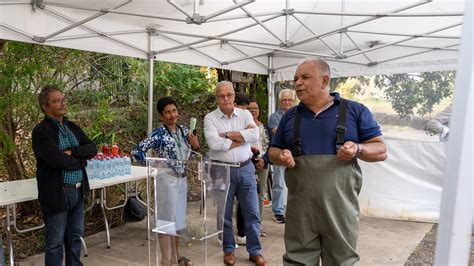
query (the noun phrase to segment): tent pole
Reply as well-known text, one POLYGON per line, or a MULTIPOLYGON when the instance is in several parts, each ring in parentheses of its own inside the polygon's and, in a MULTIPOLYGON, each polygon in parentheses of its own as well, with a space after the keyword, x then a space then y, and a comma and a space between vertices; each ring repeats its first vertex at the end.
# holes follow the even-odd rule
POLYGON ((288 45, 289 37, 288 27, 289 19, 290 14, 288 12, 290 5, 290 0, 286 0, 286 7, 285 26, 285 45, 288 45))
MULTIPOLYGON (((147 135, 150 135, 152 131, 153 121, 153 89, 154 59, 155 57, 153 51, 153 40, 155 32, 155 28, 148 28, 148 60, 149 64, 148 83, 149 87, 148 88, 148 96, 147 119, 147 135)), ((149 176, 146 180, 146 196, 147 218, 147 233, 148 247, 150 244, 151 238, 150 207, 150 189, 149 176)), ((147 156, 150 156, 150 150, 147 154, 147 156)))
POLYGON ((274 86, 273 79, 274 75, 273 64, 273 55, 269 53, 268 60, 268 76, 267 80, 268 100, 268 117, 275 111, 274 86))
POLYGON ((153 79, 154 59, 154 55, 152 55, 151 48, 152 40, 153 36, 149 35, 149 49, 150 49, 148 61, 149 61, 148 85, 148 100, 147 121, 147 132, 148 136, 152 131, 153 121, 153 79))
POLYGON ((194 14, 192 15, 199 15, 199 4, 200 0, 194 0, 194 14))
POLYGON ((465 12, 456 77, 456 84, 450 124, 450 134, 444 178, 438 231, 436 244, 435 265, 469 265, 469 260, 473 203, 472 192, 473 188, 472 177, 473 147, 472 134, 473 124, 474 70, 473 66, 474 56, 472 49, 473 44, 474 5, 470 0, 466 0, 465 12))
POLYGON ((148 100, 147 120, 147 132, 148 136, 152 131, 153 121, 153 65, 154 61, 153 59, 149 59, 149 77, 148 100))
MULTIPOLYGON (((344 54, 343 43, 343 34, 342 30, 340 34, 339 47, 339 55, 343 55, 344 54)), ((345 10, 345 1, 343 0, 341 0, 341 12, 343 13, 345 10)), ((340 19, 340 28, 343 29, 344 25, 344 16, 341 16, 340 19)))

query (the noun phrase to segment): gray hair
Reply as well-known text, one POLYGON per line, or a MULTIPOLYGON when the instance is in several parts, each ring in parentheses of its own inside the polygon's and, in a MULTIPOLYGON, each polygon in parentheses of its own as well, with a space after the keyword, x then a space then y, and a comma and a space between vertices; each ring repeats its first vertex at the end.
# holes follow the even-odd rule
POLYGON ((223 81, 221 81, 217 83, 215 92, 217 93, 218 89, 222 87, 228 86, 232 88, 233 89, 234 89, 233 84, 232 82, 225 80, 223 81))
POLYGON ((321 59, 313 58, 303 58, 297 65, 298 68, 299 66, 307 63, 311 63, 315 64, 316 67, 319 72, 319 73, 328 75, 329 78, 331 78, 330 68, 327 62, 321 59))
POLYGON ((294 101, 296 98, 295 91, 291 89, 285 89, 287 88, 280 90, 280 92, 278 94, 278 99, 281 99, 282 98, 284 94, 291 94, 291 95, 294 101))
POLYGON ((58 87, 60 86, 52 85, 45 85, 41 90, 38 96, 38 98, 39 106, 42 112, 44 113, 43 105, 48 105, 49 103, 49 94, 53 91, 57 91, 62 93, 62 90, 58 87))

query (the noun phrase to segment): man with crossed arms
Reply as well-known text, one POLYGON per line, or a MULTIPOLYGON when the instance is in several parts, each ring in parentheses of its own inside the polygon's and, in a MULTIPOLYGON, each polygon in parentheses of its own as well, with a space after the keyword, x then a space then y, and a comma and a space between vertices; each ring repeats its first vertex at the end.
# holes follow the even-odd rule
MULTIPOLYGON (((260 266, 264 266, 268 264, 261 254, 261 246, 259 238, 260 230, 260 218, 258 206, 258 200, 255 177, 255 168, 251 161, 252 153, 250 144, 259 138, 259 131, 249 111, 234 107, 235 92, 232 83, 228 81, 223 81, 217 84, 216 93, 218 108, 205 116, 204 123, 204 132, 209 148, 209 159, 219 162, 224 163, 238 164, 238 167, 230 167, 230 183, 227 194, 224 217, 223 239, 224 263, 227 265, 234 265, 236 261, 234 254, 235 242, 233 231, 232 219, 234 198, 236 197, 241 206, 244 220, 247 239, 247 250, 249 254, 249 260, 260 266)), ((223 167, 216 165, 215 168, 223 167)))

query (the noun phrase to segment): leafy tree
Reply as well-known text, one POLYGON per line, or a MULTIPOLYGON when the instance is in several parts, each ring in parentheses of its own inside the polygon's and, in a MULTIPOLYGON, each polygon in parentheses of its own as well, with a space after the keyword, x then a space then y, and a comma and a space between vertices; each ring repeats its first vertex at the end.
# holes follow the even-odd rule
MULTIPOLYGON (((190 117, 197 117, 197 129, 202 128, 203 119, 209 110, 215 106, 214 96, 212 92, 217 82, 215 75, 208 78, 207 68, 202 68, 197 66, 178 64, 156 61, 154 64, 154 97, 153 102, 156 103, 158 99, 164 96, 171 96, 176 100, 179 107, 180 118, 179 122, 185 124, 189 122, 190 117)), ((134 138, 129 140, 130 148, 140 140, 146 136, 146 130, 148 94, 148 62, 141 60, 133 60, 129 60, 131 77, 130 87, 133 88, 131 104, 130 108, 134 109, 135 115, 134 120, 142 121, 139 130, 134 134, 134 138)), ((203 144, 203 137, 202 130, 198 130, 198 136, 201 136, 201 144, 203 144)), ((153 117, 157 118, 159 117, 154 107, 153 113, 153 117)), ((153 120, 159 123, 159 118, 153 120)), ((159 125, 156 122, 155 126, 159 125)))
POLYGON ((331 78, 330 83, 330 89, 333 90, 334 90, 342 84, 346 82, 350 77, 338 77, 336 78, 331 78))
POLYGON ((254 100, 258 103, 260 110, 260 115, 259 119, 265 124, 268 119, 268 102, 267 81, 268 75, 261 75, 255 74, 253 78, 254 82, 248 85, 246 89, 246 94, 248 95, 250 100, 254 100))
POLYGON ((441 102, 443 99, 452 95, 454 86, 455 73, 451 71, 433 72, 395 74, 380 76, 376 76, 375 83, 377 87, 382 88, 387 98, 391 103, 393 109, 398 113, 401 118, 406 118, 415 114, 415 109, 417 114, 423 116, 432 112, 433 106, 441 102))
POLYGON ((454 85, 455 73, 451 71, 435 72, 411 73, 384 75, 380 75, 372 77, 357 77, 335 78, 331 79, 331 88, 343 94, 345 98, 350 98, 356 95, 365 95, 364 91, 370 83, 373 78, 375 86, 383 91, 387 100, 391 103, 392 107, 401 118, 408 118, 416 114, 422 116, 429 114, 433 111, 433 107, 447 97, 452 96, 454 85), (353 84, 346 84, 350 80, 354 80, 353 84), (350 88, 346 86, 351 85, 350 88))
POLYGON ((29 44, 0 40, 0 96, 2 104, 0 121, 1 137, 0 147, 2 160, 10 180, 21 180, 31 166, 25 168, 25 163, 30 163, 31 151, 30 133, 33 126, 43 116, 36 105, 37 100, 35 95, 44 84, 50 83, 57 84, 63 87, 74 86, 82 76, 81 67, 84 63, 81 58, 77 56, 77 51, 45 46, 37 46, 29 44))

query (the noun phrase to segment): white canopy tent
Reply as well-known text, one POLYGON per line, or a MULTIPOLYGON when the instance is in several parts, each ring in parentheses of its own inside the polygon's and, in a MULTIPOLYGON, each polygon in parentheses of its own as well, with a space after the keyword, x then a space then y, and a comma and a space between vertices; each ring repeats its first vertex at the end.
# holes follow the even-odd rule
POLYGON ((167 0, 97 0, 31 1, 11 0, 1 0, 0 34, 2 38, 148 59, 152 54, 156 60, 208 66, 262 74, 274 73, 274 80, 292 80, 296 62, 307 56, 318 56, 330 61, 333 76, 348 76, 455 69, 460 37, 464 5, 462 1, 431 1, 409 0, 386 1, 368 0, 315 1, 291 0, 167 0))
MULTIPOLYGON (((199 65, 236 70, 250 73, 269 74, 269 113, 275 110, 273 82, 283 80, 292 80, 296 64, 302 58, 310 56, 323 58, 331 64, 332 77, 428 71, 455 70, 459 46, 464 5, 462 1, 401 0, 391 1, 363 0, 319 1, 297 0, 105 0, 75 0, 51 1, 0 0, 0 38, 28 42, 156 60, 199 65)), ((151 131, 152 114, 150 110, 147 131, 151 131)))
MULTIPOLYGON (((200 65, 269 75, 269 98, 273 97, 273 82, 280 80, 292 80, 297 61, 308 56, 323 58, 331 64, 332 77, 443 70, 471 70, 470 78, 458 79, 456 97, 471 96, 461 100, 456 100, 452 118, 455 126, 470 117, 468 111, 472 112, 472 3, 467 0, 469 12, 464 16, 464 1, 399 0, 393 1, 362 0, 318 1, 288 0, 118 0, 80 0, 48 1, 0 0, 0 38, 5 39, 142 58, 150 61, 150 82, 153 74, 153 60, 200 65), (463 39, 465 50, 462 66, 457 66, 464 18, 463 39)), ((458 143, 459 139, 447 149, 455 148, 449 155, 446 169, 455 166, 460 171, 455 173, 458 177, 469 175, 467 163, 472 162, 472 153, 462 152, 473 147, 471 141, 469 148, 458 143), (460 153, 468 157, 463 160, 456 158, 460 153)), ((450 214, 453 219, 464 212, 471 213, 472 200, 466 208, 458 209, 443 203, 445 208, 452 208, 456 212, 450 214)), ((465 183, 468 178, 457 178, 454 187, 473 186, 465 183)), ((452 136, 458 130, 460 137, 468 130, 461 125, 453 129, 452 136)), ((148 131, 152 125, 152 102, 149 101, 148 131)), ((452 173, 445 172, 445 177, 453 181, 452 173)), ((149 98, 152 99, 152 84, 150 83, 149 98)))

